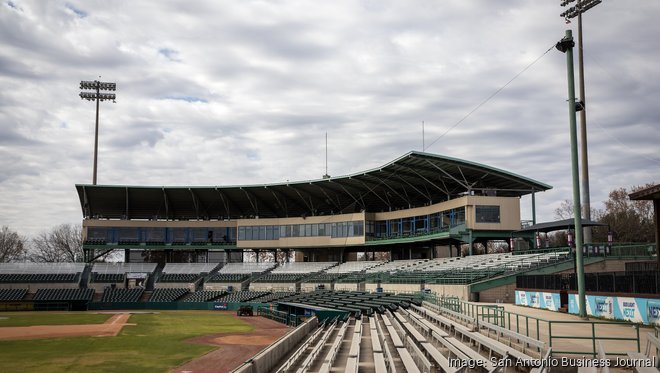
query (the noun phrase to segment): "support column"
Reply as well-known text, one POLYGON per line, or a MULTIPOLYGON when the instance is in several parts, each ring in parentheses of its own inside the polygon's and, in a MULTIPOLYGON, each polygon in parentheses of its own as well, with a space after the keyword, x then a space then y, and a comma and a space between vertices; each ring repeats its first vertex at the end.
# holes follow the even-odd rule
POLYGON ((566 30, 565 36, 557 45, 558 49, 566 54, 568 89, 569 123, 570 133, 571 156, 573 191, 573 208, 575 231, 576 257, 578 293, 579 303, 579 317, 586 319, 585 283, 583 261, 583 236, 582 221, 581 217, 582 213, 580 197, 580 187, 578 159, 576 109, 574 75, 573 66, 573 51, 574 43, 571 30, 566 30))
POLYGON ((469 243, 469 256, 472 256, 473 254, 473 242, 472 231, 470 228, 469 233, 469 239, 468 237, 469 243))
POLYGON ((653 200, 655 219, 655 236, 656 246, 657 264, 657 268, 660 268, 660 199, 655 199, 653 200))
POLYGON ((535 225, 536 223, 536 209, 535 196, 535 192, 532 192, 531 196, 532 202, 532 225, 535 225))

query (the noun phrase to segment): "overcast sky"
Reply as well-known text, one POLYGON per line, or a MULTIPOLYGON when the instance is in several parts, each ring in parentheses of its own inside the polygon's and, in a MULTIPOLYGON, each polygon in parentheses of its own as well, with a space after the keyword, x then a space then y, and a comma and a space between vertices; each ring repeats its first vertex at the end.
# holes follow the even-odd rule
MULTIPOLYGON (((80 79, 117 82, 117 103, 101 103, 98 183, 141 185, 234 185, 316 179, 325 173, 324 135, 328 133, 329 174, 338 176, 380 166, 412 150, 422 150, 422 120, 428 152, 480 162, 548 183, 555 188, 537 196, 538 221, 552 220, 561 201, 572 198, 565 54, 551 48, 571 27, 577 35, 577 22, 565 25, 559 0, 455 1, 50 1, 0 0, 0 223, 29 236, 62 223, 80 223, 82 215, 74 184, 92 182, 95 106, 78 98, 80 79), (539 60, 458 125, 466 115, 541 56, 539 60)), ((585 15, 585 54, 590 173, 592 204, 599 208, 611 189, 660 181, 660 1, 605 0, 585 15)), ((528 196, 522 203, 522 219, 532 218, 528 196)))

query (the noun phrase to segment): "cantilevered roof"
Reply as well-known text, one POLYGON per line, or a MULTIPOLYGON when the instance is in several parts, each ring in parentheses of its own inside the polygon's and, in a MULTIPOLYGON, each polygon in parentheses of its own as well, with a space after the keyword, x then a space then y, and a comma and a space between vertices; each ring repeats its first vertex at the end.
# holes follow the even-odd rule
POLYGON ((258 185, 234 186, 133 186, 111 185, 76 185, 84 217, 90 218, 145 219, 229 219, 257 217, 266 218, 326 215, 364 211, 371 212, 389 211, 423 206, 448 200, 467 194, 501 196, 520 196, 534 192, 552 189, 549 185, 503 170, 477 163, 434 154, 413 151, 381 167, 349 175, 316 180, 258 185))
MULTIPOLYGON (((518 231, 516 232, 550 232, 554 231, 570 229, 574 229, 575 225, 575 220, 572 218, 568 219, 550 222, 539 223, 518 231)), ((590 220, 582 219, 580 224, 584 227, 602 226, 606 226, 608 225, 590 220)))

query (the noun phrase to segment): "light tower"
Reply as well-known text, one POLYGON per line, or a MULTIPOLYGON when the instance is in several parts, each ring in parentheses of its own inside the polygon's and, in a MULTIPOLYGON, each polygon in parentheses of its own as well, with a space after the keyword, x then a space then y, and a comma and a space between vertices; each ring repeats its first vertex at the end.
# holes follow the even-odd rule
MULTIPOLYGON (((590 192, 588 162, 587 134, 586 121, 585 86, 584 79, 583 52, 582 21, 582 14, 594 7, 602 2, 602 0, 578 0, 575 5, 562 12, 560 16, 565 18, 566 23, 570 23, 570 19, 578 17, 578 59, 579 81, 579 101, 582 105, 579 111, 580 115, 580 154, 582 194, 582 203, 583 217, 587 220, 591 220, 590 207, 590 192)), ((591 227, 584 227, 584 243, 592 243, 592 234, 591 227)), ((564 8, 577 0, 563 0, 559 4, 564 8)))
POLYGON ((96 114, 95 135, 94 150, 93 173, 93 185, 97 185, 97 166, 98 144, 99 122, 99 102, 107 100, 111 100, 115 103, 116 95, 113 93, 101 93, 101 91, 116 91, 116 83, 105 82, 101 82, 97 80, 92 81, 80 81, 80 90, 89 90, 80 92, 79 96, 83 99, 90 101, 96 101, 96 114))

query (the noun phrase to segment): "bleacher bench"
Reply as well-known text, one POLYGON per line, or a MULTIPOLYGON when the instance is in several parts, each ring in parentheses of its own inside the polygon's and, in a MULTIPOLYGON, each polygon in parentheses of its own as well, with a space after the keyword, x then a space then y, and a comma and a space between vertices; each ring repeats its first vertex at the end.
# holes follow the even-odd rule
POLYGON ((658 352, 660 349, 660 340, 651 333, 649 332, 647 335, 647 342, 646 346, 645 353, 631 352, 626 353, 630 359, 640 360, 645 359, 651 359, 656 362, 656 367, 635 367, 635 371, 639 373, 659 373, 658 365, 660 361, 658 361, 658 352), (655 357, 655 360, 652 359, 655 357))

